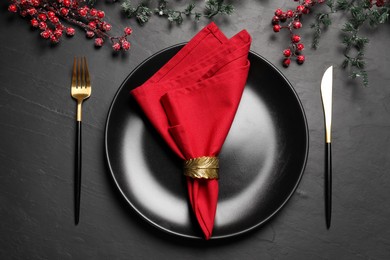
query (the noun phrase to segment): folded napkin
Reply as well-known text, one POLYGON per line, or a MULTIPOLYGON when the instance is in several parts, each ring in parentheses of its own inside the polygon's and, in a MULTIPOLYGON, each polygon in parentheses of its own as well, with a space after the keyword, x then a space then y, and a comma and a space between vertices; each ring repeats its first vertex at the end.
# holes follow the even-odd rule
POLYGON ((147 117, 172 150, 184 161, 184 169, 187 180, 188 195, 192 208, 206 239, 211 238, 218 198, 218 155, 229 131, 241 98, 246 81, 250 65, 247 58, 250 47, 251 38, 247 31, 243 30, 230 39, 225 36, 214 23, 211 23, 194 36, 177 54, 145 83, 131 91, 131 95, 135 98, 147 117))

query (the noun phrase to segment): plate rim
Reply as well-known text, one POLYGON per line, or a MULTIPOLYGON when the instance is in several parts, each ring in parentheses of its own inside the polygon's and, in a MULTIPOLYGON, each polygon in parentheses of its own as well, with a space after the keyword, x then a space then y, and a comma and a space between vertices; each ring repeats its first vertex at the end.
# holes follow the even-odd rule
MULTIPOLYGON (((191 239, 202 239, 202 237, 185 234, 171 230, 155 223, 138 209, 133 204, 125 194, 117 180, 110 161, 108 149, 108 129, 112 111, 120 92, 125 87, 128 80, 136 71, 146 63, 155 57, 171 49, 185 46, 186 42, 175 44, 162 49, 156 52, 145 59, 130 72, 122 82, 115 94, 111 102, 106 118, 104 138, 104 148, 106 160, 110 173, 110 174, 122 196, 136 213, 143 218, 146 222, 159 229, 170 234, 191 239)), ((307 165, 309 150, 309 130, 305 111, 301 101, 295 89, 291 83, 281 71, 273 64, 261 55, 251 49, 249 53, 263 61, 281 76, 288 85, 290 90, 294 95, 296 100, 298 101, 299 109, 302 113, 305 131, 305 151, 304 160, 297 180, 293 188, 289 194, 276 210, 266 218, 261 221, 257 224, 243 230, 225 235, 215 236, 211 236, 210 240, 229 238, 247 233, 263 225, 275 216, 288 202, 295 192, 301 181, 307 165)))

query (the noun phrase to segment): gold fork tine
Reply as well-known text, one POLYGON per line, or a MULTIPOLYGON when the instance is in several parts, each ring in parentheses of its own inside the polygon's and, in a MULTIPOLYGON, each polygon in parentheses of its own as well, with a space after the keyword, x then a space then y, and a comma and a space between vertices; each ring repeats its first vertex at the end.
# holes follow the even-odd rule
POLYGON ((77 58, 77 63, 78 73, 77 71, 78 78, 77 87, 82 87, 81 74, 81 59, 79 58, 77 58))
POLYGON ((91 87, 90 80, 89 72, 87 62, 85 57, 84 56, 85 71, 85 80, 86 86, 87 88, 91 87))
POLYGON ((81 87, 86 87, 85 74, 85 66, 86 60, 85 62, 85 57, 81 58, 80 59, 81 64, 82 70, 81 68, 82 74, 82 80, 81 87))
POLYGON ((72 87, 76 87, 77 83, 77 60, 75 56, 73 66, 72 81, 72 87))

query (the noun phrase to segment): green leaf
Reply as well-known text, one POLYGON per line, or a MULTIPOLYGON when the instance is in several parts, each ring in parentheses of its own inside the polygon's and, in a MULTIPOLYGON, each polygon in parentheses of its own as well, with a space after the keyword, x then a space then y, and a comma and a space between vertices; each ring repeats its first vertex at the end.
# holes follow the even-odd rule
POLYGON ((378 21, 379 24, 383 24, 384 23, 388 20, 389 14, 388 10, 385 12, 384 12, 379 16, 378 21))
POLYGON ((334 2, 334 0, 327 0, 326 3, 326 5, 331 9, 332 13, 334 10, 333 10, 335 5, 334 2))
POLYGON ((348 58, 344 59, 344 60, 342 64, 342 68, 344 68, 345 69, 349 64, 350 63, 348 58))
POLYGON ((361 78, 363 82, 363 85, 366 87, 370 86, 369 85, 368 79, 368 75, 366 71, 364 70, 360 70, 356 71, 353 71, 350 76, 350 77, 354 79, 359 78, 361 78))
POLYGON ((346 22, 343 27, 342 30, 342 31, 347 32, 355 32, 356 30, 355 26, 350 22, 346 22))
POLYGON ((371 1, 369 0, 364 0, 362 6, 364 9, 370 9, 372 5, 371 1))
POLYGON ((338 0, 337 2, 336 9, 339 10, 345 10, 349 9, 350 5, 350 3, 346 0, 338 0))
POLYGON ((189 15, 190 15, 195 7, 195 5, 196 4, 192 3, 191 4, 190 3, 184 11, 184 14, 188 16, 189 15))
POLYGON ((194 17, 195 21, 198 22, 202 16, 202 14, 197 12, 195 12, 194 17))
POLYGON ((359 51, 364 49, 366 45, 369 41, 369 39, 365 37, 356 37, 355 42, 356 47, 359 51))

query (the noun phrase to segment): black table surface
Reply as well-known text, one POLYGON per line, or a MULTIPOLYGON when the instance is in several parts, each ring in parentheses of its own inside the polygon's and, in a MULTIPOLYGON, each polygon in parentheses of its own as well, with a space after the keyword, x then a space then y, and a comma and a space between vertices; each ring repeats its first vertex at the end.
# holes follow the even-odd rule
POLYGON ((309 49, 312 33, 308 27, 313 18, 305 19, 302 33, 307 46, 305 53, 307 60, 301 67, 293 63, 287 70, 281 66, 281 53, 288 43, 288 33, 273 34, 270 22, 275 8, 294 7, 294 1, 280 1, 235 1, 236 12, 228 18, 219 17, 215 21, 228 37, 246 28, 253 37, 252 49, 276 65, 293 85, 305 109, 309 130, 309 154, 305 173, 296 191, 284 208, 265 225, 245 235, 228 239, 206 241, 179 238, 165 233, 148 224, 135 213, 121 196, 112 179, 105 159, 104 144, 105 123, 110 104, 121 83, 136 66, 151 55, 169 46, 187 41, 209 22, 204 20, 197 24, 185 20, 181 26, 169 26, 167 20, 154 17, 142 27, 122 15, 120 5, 99 1, 98 6, 106 11, 107 19, 113 26, 113 31, 118 33, 128 24, 134 28, 131 52, 114 54, 108 45, 97 50, 79 29, 72 39, 64 38, 58 46, 53 47, 39 37, 37 31, 31 30, 27 20, 7 12, 7 0, 0 4, 0 166, 0 259, 247 259, 390 259, 390 208, 388 203, 390 195, 390 116, 389 58, 388 45, 390 33, 388 23, 378 30, 367 31, 371 41, 366 52, 370 87, 365 89, 358 81, 350 80, 347 73, 341 69, 342 50, 340 30, 343 22, 341 15, 334 15, 334 23, 323 35, 319 50, 309 49), (85 103, 83 111, 83 174, 80 224, 75 227, 73 203, 75 143, 75 102, 70 96, 70 80, 73 57, 84 55, 88 58, 93 87, 92 97, 85 103), (324 123, 320 92, 320 80, 325 69, 334 64, 333 142, 333 214, 331 230, 326 230, 324 212, 324 123))

